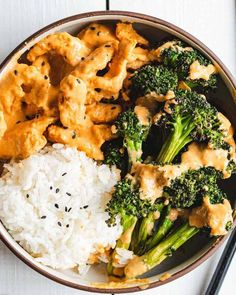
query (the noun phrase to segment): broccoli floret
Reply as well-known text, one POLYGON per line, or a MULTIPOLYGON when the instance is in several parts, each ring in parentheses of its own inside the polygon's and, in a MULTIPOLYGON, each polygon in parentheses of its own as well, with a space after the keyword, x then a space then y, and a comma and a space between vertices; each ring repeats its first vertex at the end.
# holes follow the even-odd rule
POLYGON ((161 150, 157 158, 157 162, 161 164, 171 163, 178 154, 186 145, 192 141, 205 142, 210 144, 215 149, 221 148, 224 149, 229 149, 229 145, 224 140, 224 135, 221 129, 221 124, 217 116, 218 112, 216 108, 208 103, 205 97, 193 91, 177 90, 175 99, 171 101, 167 101, 165 106, 161 109, 160 115, 156 124, 160 127, 164 128, 164 130, 170 130, 170 133, 161 150))
POLYGON ((156 65, 147 65, 141 68, 135 72, 131 79, 132 83, 132 92, 137 94, 138 96, 142 96, 155 91, 156 94, 165 96, 169 90, 173 91, 177 88, 178 80, 177 74, 172 70, 165 67, 161 65, 156 65))
POLYGON ((142 151, 142 144, 146 139, 151 125, 150 121, 148 125, 143 125, 139 120, 137 116, 133 110, 131 109, 121 113, 118 117, 117 121, 114 123, 117 131, 117 134, 122 137, 124 141, 123 143, 127 150, 129 158, 129 167, 133 164, 138 161, 141 161, 142 151))
POLYGON ((186 47, 186 45, 182 42, 177 40, 173 40, 173 45, 168 48, 164 49, 161 53, 160 58, 164 65, 172 69, 178 73, 179 80, 183 81, 192 89, 203 91, 207 91, 209 89, 215 89, 217 85, 217 78, 215 74, 210 75, 209 80, 201 79, 197 79, 191 80, 189 77, 189 72, 191 64, 195 61, 199 61, 200 65, 207 66, 212 63, 208 59, 202 56, 200 52, 190 47, 186 47))
POLYGON ((117 242, 112 256, 107 268, 109 274, 114 276, 114 271, 113 258, 116 252, 116 248, 120 248, 129 249, 131 241, 132 234, 134 230, 136 224, 139 218, 146 217, 149 213, 158 210, 158 205, 153 204, 148 200, 141 200, 140 195, 139 188, 133 184, 132 180, 126 177, 122 180, 116 184, 114 192, 111 199, 107 205, 106 211, 109 215, 109 218, 106 223, 110 226, 115 225, 117 216, 119 216, 121 224, 123 228, 123 233, 120 239, 117 242), (127 239, 121 239, 124 234, 127 239))
POLYGON ((227 172, 231 174, 229 175, 234 174, 236 173, 236 164, 234 160, 232 159, 231 159, 228 164, 227 167, 227 172))
POLYGON ((149 213, 158 209, 158 205, 152 203, 148 200, 141 200, 140 195, 139 187, 134 185, 132 182, 132 180, 127 177, 115 184, 115 189, 111 199, 108 203, 106 211, 109 214, 108 225, 115 225, 116 216, 121 216, 121 224, 125 223, 126 218, 132 216, 137 218, 146 217, 149 213))
POLYGON ((103 149, 104 157, 104 164, 110 165, 110 166, 114 165, 119 169, 121 170, 121 175, 123 176, 126 174, 127 170, 127 154, 123 146, 123 144, 122 140, 118 139, 117 141, 117 139, 110 141, 105 143, 105 144, 102 149, 103 149))
POLYGON ((182 208, 188 208, 188 207, 200 205, 204 196, 206 195, 209 197, 212 204, 221 203, 226 197, 225 193, 221 191, 217 184, 218 179, 222 178, 222 172, 219 171, 212 167, 204 167, 197 170, 190 170, 182 174, 178 177, 172 180, 170 186, 164 188, 164 196, 168 197, 173 207, 182 208))

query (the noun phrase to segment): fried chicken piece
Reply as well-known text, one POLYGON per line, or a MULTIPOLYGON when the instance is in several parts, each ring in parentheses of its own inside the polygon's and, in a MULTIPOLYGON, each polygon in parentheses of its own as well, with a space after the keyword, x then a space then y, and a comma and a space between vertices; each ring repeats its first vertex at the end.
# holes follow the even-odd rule
POLYGON ((41 149, 46 145, 47 141, 43 134, 48 126, 54 122, 55 118, 45 117, 40 118, 22 122, 18 124, 10 131, 6 131, 4 135, 0 141, 0 158, 6 159, 17 158, 26 158, 31 155, 37 152, 41 149))

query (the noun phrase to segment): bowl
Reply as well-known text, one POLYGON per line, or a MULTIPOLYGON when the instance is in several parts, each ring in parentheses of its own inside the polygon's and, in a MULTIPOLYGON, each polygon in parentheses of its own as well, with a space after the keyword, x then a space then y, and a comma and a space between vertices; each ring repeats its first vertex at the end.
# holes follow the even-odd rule
MULTIPOLYGON (((33 269, 50 279, 67 286, 91 292, 110 293, 123 293, 139 291, 143 289, 156 287, 168 283, 189 272, 195 268, 211 256, 220 246, 227 237, 213 238, 209 238, 203 234, 196 236, 185 245, 170 258, 146 275, 148 282, 144 280, 138 280, 134 281, 129 284, 106 284, 106 278, 104 269, 100 266, 91 269, 86 276, 81 277, 72 270, 62 271, 53 269, 36 262, 9 234, 0 221, 0 238, 15 255, 33 269), (161 275, 166 272, 170 273, 171 277, 165 280, 159 280, 161 275)), ((210 59, 218 67, 220 78, 219 86, 217 92, 212 98, 219 109, 228 116, 236 129, 236 82, 226 67, 213 52, 193 36, 179 28, 163 20, 145 15, 136 13, 120 11, 100 11, 71 16, 53 23, 40 30, 28 38, 23 42, 4 60, 0 66, 0 76, 11 67, 12 62, 17 60, 38 41, 47 35, 53 33, 60 31, 66 31, 73 34, 79 31, 92 22, 100 22, 112 24, 118 21, 125 21, 132 22, 136 30, 149 40, 159 40, 172 35, 181 39, 196 48, 210 59)), ((236 207, 235 200, 233 203, 235 177, 231 177, 229 180, 224 181, 223 187, 231 200, 234 208, 236 207)))

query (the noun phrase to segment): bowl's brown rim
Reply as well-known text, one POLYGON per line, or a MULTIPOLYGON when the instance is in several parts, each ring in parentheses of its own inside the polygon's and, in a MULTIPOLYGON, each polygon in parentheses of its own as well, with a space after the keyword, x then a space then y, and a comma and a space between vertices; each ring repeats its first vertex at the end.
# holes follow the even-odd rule
MULTIPOLYGON (((162 25, 180 34, 199 46, 204 51, 216 62, 232 84, 234 89, 236 89, 236 82, 233 76, 224 64, 209 48, 196 38, 182 29, 168 22, 161 19, 143 14, 125 11, 94 11, 96 12, 91 12, 74 15, 52 23, 39 30, 26 39, 15 48, 3 61, 0 65, 0 74, 10 61, 15 54, 26 46, 26 44, 38 37, 49 30, 63 24, 76 20, 97 16, 105 16, 109 15, 114 16, 133 17, 137 19, 149 21, 158 24, 162 25)), ((49 273, 36 265, 16 250, 14 248, 0 232, 0 238, 4 243, 16 256, 33 269, 44 276, 56 282, 73 288, 91 292, 104 293, 123 293, 141 291, 142 289, 138 286, 123 288, 100 288, 85 286, 59 278, 55 275, 49 273)), ((149 283, 146 289, 152 288, 163 285, 176 279, 190 272, 214 254, 215 252, 223 243, 226 240, 227 236, 223 236, 218 238, 216 242, 202 256, 192 263, 183 269, 177 272, 168 279, 164 281, 158 281, 149 283)))

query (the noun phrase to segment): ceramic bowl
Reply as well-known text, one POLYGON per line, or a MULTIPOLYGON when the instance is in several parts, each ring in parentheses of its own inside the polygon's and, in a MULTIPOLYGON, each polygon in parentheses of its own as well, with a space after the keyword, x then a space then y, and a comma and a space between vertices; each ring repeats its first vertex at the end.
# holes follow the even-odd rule
MULTIPOLYGON (((235 103, 236 95, 236 84, 232 76, 226 67, 213 52, 193 36, 179 28, 165 21, 149 16, 131 12, 111 11, 104 11, 102 12, 94 12, 76 15, 61 20, 49 25, 35 33, 19 45, 3 62, 0 67, 0 76, 9 69, 13 60, 19 59, 25 52, 46 35, 60 31, 65 31, 74 34, 92 22, 98 22, 114 24, 118 21, 125 21, 132 22, 136 30, 148 39, 155 41, 170 36, 176 36, 199 50, 211 60, 218 67, 220 78, 219 88, 212 98, 220 110, 225 113, 236 128, 236 107, 235 103)), ((180 249, 170 258, 147 274, 149 282, 137 281, 130 285, 108 285, 104 284, 107 280, 105 273, 101 266, 92 268, 86 276, 81 277, 76 273, 71 270, 65 271, 55 270, 36 262, 19 244, 14 241, 0 221, 0 237, 9 249, 20 259, 33 269, 45 276, 59 283, 75 288, 92 292, 111 293, 124 293, 138 291, 145 288, 153 288, 167 283, 191 271, 212 255, 222 244, 226 237, 214 238, 210 238, 202 234, 196 236, 180 249), (160 276, 166 272, 170 273, 171 277, 164 281, 159 280, 160 276)), ((235 178, 224 181, 224 188, 232 202, 235 209, 235 201, 232 200, 235 194, 234 184, 235 178)))

